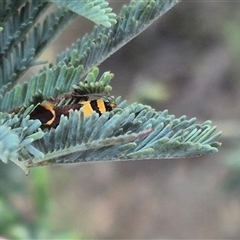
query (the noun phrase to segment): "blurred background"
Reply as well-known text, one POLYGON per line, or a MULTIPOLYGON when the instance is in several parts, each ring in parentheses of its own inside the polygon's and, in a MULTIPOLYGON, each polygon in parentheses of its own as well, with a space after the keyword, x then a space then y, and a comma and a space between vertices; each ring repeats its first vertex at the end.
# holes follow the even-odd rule
MULTIPOLYGON (((187 1, 183 0, 153 24, 146 30, 99 66, 101 72, 112 70, 115 76, 111 83, 113 87, 113 95, 122 97, 130 103, 136 101, 150 105, 160 111, 166 109, 177 117, 185 115, 189 118, 196 117, 199 123, 209 119, 224 132, 220 140, 223 143, 218 153, 198 158, 157 160, 106 163, 88 163, 65 166, 31 169, 30 175, 26 176, 19 168, 12 164, 6 165, 1 163, 0 172, 0 236, 17 239, 43 238, 84 239, 174 239, 179 238, 220 239, 240 238, 240 103, 240 1, 187 1)), ((91 31, 93 23, 79 17, 45 52, 41 59, 51 59, 86 33, 91 31)), ((129 1, 109 1, 116 14, 122 5, 129 1)), ((30 71, 37 71, 34 67, 30 71)))

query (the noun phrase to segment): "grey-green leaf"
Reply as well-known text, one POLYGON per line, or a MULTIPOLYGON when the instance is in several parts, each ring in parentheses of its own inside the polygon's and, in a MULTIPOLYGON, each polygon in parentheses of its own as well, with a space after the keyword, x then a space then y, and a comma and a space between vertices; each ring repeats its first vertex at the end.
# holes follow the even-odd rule
POLYGON ((20 139, 18 135, 12 131, 11 130, 11 129, 3 125, 1 126, 0 127, 0 160, 5 163, 6 163, 10 160, 17 159, 19 155, 18 152, 19 145, 20 143, 20 139))
POLYGON ((208 153, 217 152, 220 143, 216 141, 221 133, 214 133, 217 128, 210 126, 211 122, 207 121, 201 124, 196 124, 194 119, 187 120, 185 116, 177 118, 166 111, 158 112, 144 105, 135 103, 131 105, 116 109, 112 112, 113 114, 106 113, 100 116, 96 112, 86 119, 83 118, 82 110, 73 112, 70 114, 69 118, 62 116, 59 126, 55 130, 51 129, 44 134, 44 137, 32 143, 33 147, 44 154, 44 158, 39 158, 29 155, 28 158, 23 158, 22 162, 28 167, 48 165, 76 163, 92 161, 115 161, 141 159, 156 159, 198 156, 208 153))
POLYGON ((60 0, 62 1, 56 0, 50 0, 53 2, 59 5, 64 6, 69 10, 70 10, 94 22, 105 27, 112 27, 110 26, 116 23, 116 14, 112 12, 112 8, 108 7, 109 3, 104 0, 90 0, 92 1, 86 0, 77 1, 67 0, 60 0))

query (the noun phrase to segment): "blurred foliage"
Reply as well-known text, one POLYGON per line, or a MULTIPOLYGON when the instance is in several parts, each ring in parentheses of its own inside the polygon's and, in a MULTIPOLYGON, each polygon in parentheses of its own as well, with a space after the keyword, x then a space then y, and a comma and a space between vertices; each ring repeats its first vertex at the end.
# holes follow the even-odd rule
POLYGON ((49 176, 49 170, 45 168, 34 169, 29 176, 27 176, 28 179, 16 169, 13 164, 5 165, 0 162, 0 211, 1 215, 0 220, 0 240, 1 237, 18 240, 23 239, 81 239, 79 233, 58 227, 57 228, 51 220, 51 210, 53 207, 52 197, 49 188, 50 181, 49 176), (10 178, 10 176, 15 176, 15 178, 10 178), (11 191, 8 190, 11 186, 11 191))
MULTIPOLYGON (((236 192, 240 191, 240 151, 239 147, 240 143, 239 138, 240 140, 240 133, 237 129, 240 124, 240 120, 238 117, 235 122, 229 120, 229 124, 233 124, 232 125, 233 132, 226 131, 227 138, 226 144, 229 145, 229 149, 225 151, 225 162, 230 168, 230 169, 224 183, 225 189, 229 192, 236 192)), ((231 18, 224 22, 222 29, 222 33, 224 38, 227 43, 232 58, 231 67, 228 80, 228 88, 232 86, 236 89, 240 89, 239 71, 240 49, 239 38, 240 40, 240 30, 239 23, 234 19, 231 18)))
POLYGON ((145 104, 151 105, 152 103, 156 103, 165 102, 169 100, 171 96, 169 90, 165 84, 161 82, 157 82, 153 79, 147 79, 147 77, 142 77, 137 79, 131 92, 131 95, 127 98, 131 101, 129 102, 137 101, 142 103, 145 104))
POLYGON ((223 184, 224 185, 224 189, 229 193, 239 192, 240 190, 240 160, 239 158, 240 154, 240 150, 237 148, 233 148, 232 146, 229 150, 225 150, 224 156, 224 162, 228 167, 229 165, 229 170, 223 184))

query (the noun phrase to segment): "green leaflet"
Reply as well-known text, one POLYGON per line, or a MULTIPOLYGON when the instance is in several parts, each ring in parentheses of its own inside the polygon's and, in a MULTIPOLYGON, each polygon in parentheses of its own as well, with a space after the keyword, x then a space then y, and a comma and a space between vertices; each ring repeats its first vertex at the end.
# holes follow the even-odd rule
MULTIPOLYGON (((10 160, 15 161, 25 155, 26 152, 30 152, 35 156, 39 158, 43 158, 43 153, 34 148, 31 144, 35 141, 42 138, 44 134, 39 128, 41 123, 38 121, 29 120, 29 117, 24 114, 20 117, 16 115, 12 114, 7 114, 1 113, 0 116, 0 131, 0 146, 2 150, 0 159, 6 163, 10 160)), ((27 108, 26 113, 30 112, 27 108)))
POLYGON ((2 162, 7 163, 9 160, 18 158, 18 152, 17 150, 19 146, 20 141, 19 137, 8 128, 5 126, 0 126, 0 160, 1 158, 2 162))
POLYGON ((94 0, 90 1, 86 0, 77 1, 67 0, 60 0, 62 1, 56 0, 51 0, 51 1, 56 3, 56 4, 64 6, 70 10, 82 16, 87 18, 92 21, 98 24, 102 25, 106 27, 110 27, 111 25, 116 23, 116 14, 112 13, 112 8, 108 7, 109 3, 104 0, 94 0))

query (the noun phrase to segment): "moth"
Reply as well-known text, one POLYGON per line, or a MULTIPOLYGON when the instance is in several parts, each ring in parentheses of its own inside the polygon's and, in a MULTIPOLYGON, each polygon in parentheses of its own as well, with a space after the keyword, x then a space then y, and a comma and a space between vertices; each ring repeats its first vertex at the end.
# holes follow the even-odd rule
POLYGON ((63 106, 58 106, 54 104, 55 102, 60 100, 46 101, 44 101, 40 104, 36 106, 36 107, 30 114, 30 119, 34 119, 33 120, 37 119, 41 121, 42 125, 51 127, 55 128, 58 126, 60 119, 61 115, 63 115, 68 116, 70 111, 75 110, 82 110, 85 118, 91 115, 94 111, 101 115, 107 111, 111 111, 117 107, 116 103, 114 99, 106 98, 107 99, 102 99, 86 100, 90 98, 89 97, 84 95, 85 96, 81 96, 81 101, 67 105, 63 106))

